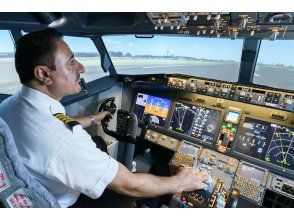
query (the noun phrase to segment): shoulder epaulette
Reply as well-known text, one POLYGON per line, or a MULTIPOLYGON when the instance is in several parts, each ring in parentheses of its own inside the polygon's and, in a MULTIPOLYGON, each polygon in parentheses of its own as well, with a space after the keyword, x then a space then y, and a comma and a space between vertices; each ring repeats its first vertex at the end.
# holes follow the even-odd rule
POLYGON ((77 125, 80 125, 80 123, 76 121, 72 118, 67 116, 62 113, 57 113, 53 115, 55 116, 53 117, 55 117, 60 120, 66 124, 70 127, 72 128, 77 125))

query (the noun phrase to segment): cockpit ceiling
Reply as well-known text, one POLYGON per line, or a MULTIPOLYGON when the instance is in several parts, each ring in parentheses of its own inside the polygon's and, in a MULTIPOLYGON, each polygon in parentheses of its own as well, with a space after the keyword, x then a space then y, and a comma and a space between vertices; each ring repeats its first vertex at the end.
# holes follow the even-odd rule
POLYGON ((22 12, 20 13, 0 13, 0 29, 9 29, 29 31, 39 30, 48 26, 54 27, 63 33, 68 35, 85 36, 91 36, 109 34, 161 34, 186 35, 204 37, 221 37, 234 39, 239 38, 259 38, 272 40, 281 39, 294 39, 294 12, 239 12, 164 12, 119 12, 107 13, 109 12, 89 13, 82 12, 76 13, 30 13, 22 12))

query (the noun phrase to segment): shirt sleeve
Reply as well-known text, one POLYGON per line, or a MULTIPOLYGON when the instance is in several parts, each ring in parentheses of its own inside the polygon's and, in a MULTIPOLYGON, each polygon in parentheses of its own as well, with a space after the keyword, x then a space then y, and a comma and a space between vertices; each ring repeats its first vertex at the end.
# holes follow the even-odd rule
POLYGON ((74 190, 82 193, 93 199, 100 197, 106 187, 115 177, 118 169, 118 162, 107 154, 96 148, 96 144, 92 140, 89 134, 83 130, 81 126, 76 126, 72 134, 65 138, 53 157, 50 162, 46 170, 45 175, 50 178, 61 182, 74 190))

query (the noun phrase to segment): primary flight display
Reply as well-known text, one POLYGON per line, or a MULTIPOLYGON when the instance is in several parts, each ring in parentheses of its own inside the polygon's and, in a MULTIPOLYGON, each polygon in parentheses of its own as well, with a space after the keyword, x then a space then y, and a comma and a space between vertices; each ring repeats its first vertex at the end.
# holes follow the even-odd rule
POLYGON ((145 119, 143 118, 148 116, 153 124, 163 127, 165 126, 166 121, 171 104, 171 100, 145 94, 141 93, 139 93, 138 92, 136 101, 133 112, 137 115, 138 119, 142 120, 145 119))

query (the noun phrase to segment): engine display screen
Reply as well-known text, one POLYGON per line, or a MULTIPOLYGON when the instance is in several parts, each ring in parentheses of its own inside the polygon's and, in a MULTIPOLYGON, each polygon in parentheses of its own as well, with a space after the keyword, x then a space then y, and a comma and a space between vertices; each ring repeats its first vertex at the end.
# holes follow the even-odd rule
POLYGON ((240 114, 239 112, 229 111, 226 116, 225 121, 230 122, 235 124, 238 123, 240 114))
POLYGON ((294 129, 287 127, 268 122, 262 121, 255 119, 246 117, 243 125, 239 128, 237 136, 233 145, 236 152, 238 152, 273 164, 285 167, 294 170, 294 129))
POLYGON ((206 143, 211 144, 215 141, 215 137, 217 133, 221 120, 221 111, 206 108, 195 105, 188 104, 184 104, 177 101, 175 107, 169 127, 169 129, 197 139, 206 143))
POLYGON ((133 111, 137 116, 138 120, 143 120, 144 117, 149 116, 150 116, 151 122, 156 125, 163 127, 165 126, 166 121, 171 104, 171 100, 149 95, 144 94, 142 93, 138 93, 135 106, 133 111))

